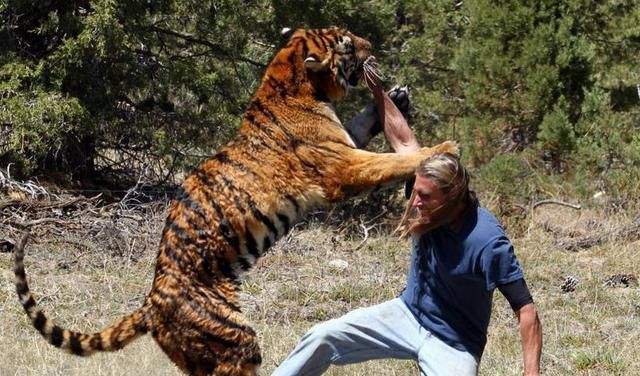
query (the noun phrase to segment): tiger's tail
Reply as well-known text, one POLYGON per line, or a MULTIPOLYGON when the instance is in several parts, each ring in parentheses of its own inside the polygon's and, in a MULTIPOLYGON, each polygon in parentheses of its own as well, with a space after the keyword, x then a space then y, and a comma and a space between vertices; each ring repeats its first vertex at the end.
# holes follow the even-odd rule
POLYGON ((149 309, 146 305, 121 318, 107 328, 100 332, 92 334, 86 334, 62 328, 49 319, 37 304, 28 286, 24 265, 24 248, 29 236, 28 231, 20 240, 15 248, 15 264, 14 269, 17 294, 24 309, 31 320, 33 325, 50 344, 73 354, 81 356, 88 356, 97 351, 115 351, 122 348, 132 341, 148 331, 146 320, 149 309))

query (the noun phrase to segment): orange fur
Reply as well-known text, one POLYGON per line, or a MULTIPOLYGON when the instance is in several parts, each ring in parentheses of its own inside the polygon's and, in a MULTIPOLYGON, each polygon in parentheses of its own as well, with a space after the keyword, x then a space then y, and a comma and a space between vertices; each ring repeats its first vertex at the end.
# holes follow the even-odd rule
POLYGON ((410 176, 423 158, 438 152, 457 152, 456 144, 446 143, 411 154, 379 154, 356 149, 337 117, 331 104, 347 95, 347 83, 360 73, 363 61, 370 56, 370 43, 341 28, 317 30, 298 30, 292 34, 287 45, 276 54, 245 114, 238 135, 215 156, 201 165, 184 182, 170 210, 162 236, 152 289, 140 308, 99 333, 88 335, 63 329, 52 323, 37 306, 28 288, 22 259, 25 239, 16 248, 16 285, 23 306, 37 328, 50 343, 77 355, 87 355, 93 352, 117 350, 148 331, 173 362, 186 373, 194 375, 255 375, 261 360, 256 334, 242 316, 238 302, 239 274, 250 268, 258 258, 313 207, 345 199, 351 196, 410 176))

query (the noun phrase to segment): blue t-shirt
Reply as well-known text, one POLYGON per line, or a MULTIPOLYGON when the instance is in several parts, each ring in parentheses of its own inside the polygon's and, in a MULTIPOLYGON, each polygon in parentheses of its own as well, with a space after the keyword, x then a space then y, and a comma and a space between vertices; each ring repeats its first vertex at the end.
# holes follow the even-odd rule
POLYGON ((491 313, 493 292, 496 287, 523 278, 523 273, 513 251, 513 247, 496 218, 483 208, 471 211, 462 227, 456 232, 445 226, 436 229, 426 233, 413 241, 413 252, 406 289, 401 293, 401 298, 424 327, 437 337, 454 348, 468 352, 480 359, 487 340, 487 330, 491 313))

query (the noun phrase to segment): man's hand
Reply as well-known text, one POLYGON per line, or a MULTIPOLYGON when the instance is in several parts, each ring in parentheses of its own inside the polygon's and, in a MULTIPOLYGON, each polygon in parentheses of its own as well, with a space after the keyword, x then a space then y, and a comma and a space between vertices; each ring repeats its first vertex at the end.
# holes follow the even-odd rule
POLYGON ((540 373, 540 361, 542 345, 542 327, 535 308, 534 304, 530 303, 520 308, 516 313, 519 323, 522 343, 524 363, 524 376, 538 376, 540 373))

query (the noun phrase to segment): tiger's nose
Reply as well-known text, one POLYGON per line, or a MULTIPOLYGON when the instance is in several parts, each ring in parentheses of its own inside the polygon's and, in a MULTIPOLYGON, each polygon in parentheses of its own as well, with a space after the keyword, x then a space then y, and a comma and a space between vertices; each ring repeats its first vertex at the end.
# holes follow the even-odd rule
POLYGON ((356 51, 356 56, 359 61, 363 61, 371 55, 371 43, 365 39, 357 36, 353 34, 350 35, 353 45, 356 51))

